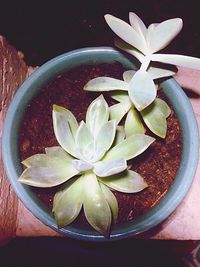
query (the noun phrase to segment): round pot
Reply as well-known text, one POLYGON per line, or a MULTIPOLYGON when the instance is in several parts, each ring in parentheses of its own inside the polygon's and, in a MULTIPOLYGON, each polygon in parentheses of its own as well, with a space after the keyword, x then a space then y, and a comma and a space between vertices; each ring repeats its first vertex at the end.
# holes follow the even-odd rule
MULTIPOLYGON (((89 48, 81 49, 69 52, 55 58, 45 64, 35 71, 23 84, 18 90, 9 107, 4 125, 3 133, 2 146, 3 159, 7 175, 17 195, 28 209, 40 220, 45 224, 65 235, 75 238, 84 240, 103 241, 108 240, 95 231, 84 230, 70 226, 65 227, 58 230, 56 223, 51 213, 47 208, 34 194, 29 187, 18 182, 18 178, 22 172, 22 168, 20 163, 18 147, 18 132, 27 105, 42 86, 59 73, 65 71, 82 64, 93 64, 97 63, 118 61, 122 63, 126 69, 134 68, 134 63, 120 52, 110 47, 97 47, 95 48, 89 48)), ((110 240, 115 240, 133 236, 152 228, 160 223, 168 217, 176 208, 180 203, 187 192, 192 182, 198 162, 198 129, 197 124, 192 107, 186 95, 174 79, 171 78, 162 83, 163 90, 169 101, 173 106, 178 118, 182 130, 183 142, 183 149, 180 167, 176 177, 173 183, 166 194, 156 206, 143 216, 127 224, 114 226, 111 231, 110 240)))

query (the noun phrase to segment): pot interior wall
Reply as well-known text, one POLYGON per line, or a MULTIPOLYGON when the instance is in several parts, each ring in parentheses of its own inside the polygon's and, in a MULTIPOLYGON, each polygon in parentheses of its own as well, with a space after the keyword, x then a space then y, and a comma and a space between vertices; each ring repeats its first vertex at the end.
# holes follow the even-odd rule
MULTIPOLYGON (((32 192, 29 187, 21 184, 17 180, 22 170, 19 158, 18 145, 18 133, 25 110, 25 108, 41 87, 49 81, 59 73, 82 64, 93 64, 107 62, 120 61, 126 69, 135 68, 136 62, 131 61, 121 53, 111 48, 101 47, 103 48, 92 48, 76 50, 58 57, 45 64, 29 77, 18 91, 9 109, 4 128, 3 143, 3 155, 7 173, 14 188, 19 197, 30 210, 37 217, 46 224, 57 230, 56 225, 50 211, 42 204, 32 192), (12 146, 8 145, 12 142, 12 146)), ((163 89, 168 99, 174 107, 182 129, 183 135, 183 153, 182 162, 176 178, 169 191, 159 204, 146 214, 133 222, 119 226, 115 226, 111 233, 111 239, 118 239, 134 235, 149 229, 156 225, 166 218, 178 205, 186 193, 191 184, 197 163, 198 145, 198 133, 196 121, 190 104, 186 96, 174 79, 169 79, 162 84, 163 89)), ((74 228, 70 226, 59 230, 63 233, 79 239, 94 240, 105 240, 105 238, 99 235, 97 232, 74 228)))

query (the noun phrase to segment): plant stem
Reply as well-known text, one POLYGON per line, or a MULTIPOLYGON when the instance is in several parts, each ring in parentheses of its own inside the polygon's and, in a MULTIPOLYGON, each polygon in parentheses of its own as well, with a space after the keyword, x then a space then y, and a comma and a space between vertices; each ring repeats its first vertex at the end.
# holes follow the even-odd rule
POLYGON ((148 68, 151 61, 149 57, 145 56, 145 57, 141 65, 140 70, 147 71, 148 68))

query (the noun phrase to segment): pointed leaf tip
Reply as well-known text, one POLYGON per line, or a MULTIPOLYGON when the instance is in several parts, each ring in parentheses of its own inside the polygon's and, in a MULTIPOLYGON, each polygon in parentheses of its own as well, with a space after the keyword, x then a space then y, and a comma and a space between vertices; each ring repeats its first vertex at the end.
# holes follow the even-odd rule
POLYGON ((146 182, 144 180, 141 175, 131 170, 127 170, 117 175, 107 178, 99 178, 102 183, 115 190, 120 192, 127 193, 136 193, 141 191, 147 187, 148 186, 146 182))
POLYGON ((161 103, 156 104, 156 103, 157 102, 153 103, 148 107, 142 111, 141 110, 141 114, 145 123, 152 132, 158 136, 162 138, 164 138, 166 137, 167 129, 167 122, 166 117, 169 113, 168 109, 165 110, 165 107, 159 107, 159 104, 161 103))
POLYGON ((104 160, 107 161, 116 160, 122 158, 129 160, 137 156, 145 151, 155 140, 156 139, 152 137, 147 135, 141 134, 134 134, 127 138, 123 141, 112 148, 108 151, 104 157, 104 160))
POLYGON ((83 193, 82 195, 83 187, 83 180, 81 176, 80 178, 72 182, 68 182, 64 189, 60 191, 58 191, 54 197, 53 204, 53 211, 58 227, 60 228, 70 224, 71 223, 76 219, 81 210, 83 202, 83 193))
POLYGON ((108 203, 112 213, 113 217, 114 223, 117 223, 118 213, 118 204, 117 200, 115 196, 107 186, 101 183, 100 184, 100 185, 106 200, 108 203))
POLYGON ((144 39, 145 41, 147 30, 147 29, 143 21, 133 12, 129 12, 129 20, 131 25, 144 39))
POLYGON ((78 127, 78 124, 73 114, 68 110, 62 107, 55 105, 54 104, 52 116, 53 116, 53 126, 55 135, 58 142, 61 146, 63 148, 70 154, 75 157, 75 147, 74 136, 78 127))
POLYGON ((130 25, 124 21, 118 18, 108 14, 105 17, 105 19, 107 23, 112 30, 116 34, 123 40, 129 44, 136 48, 140 51, 145 54, 148 53, 147 47, 143 37, 130 25))
POLYGON ((108 122, 109 114, 109 110, 108 105, 106 101, 103 96, 104 95, 101 95, 93 101, 89 106, 87 110, 86 117, 86 124, 87 126, 90 130, 94 137, 96 137, 99 131, 103 125, 107 122, 108 122))
POLYGON ((148 29, 147 38, 147 42, 150 48, 152 53, 154 53, 166 47, 176 36, 181 31, 183 24, 182 19, 178 18, 173 18, 175 19, 170 19, 162 22, 154 26, 154 24, 150 25, 148 29))
POLYGON ((96 175, 92 173, 89 173, 84 175, 84 190, 85 188, 84 195, 84 205, 83 203, 84 211, 87 220, 91 226, 103 235, 107 237, 109 236, 110 229, 111 223, 111 211, 109 206, 102 191, 98 181, 96 175))

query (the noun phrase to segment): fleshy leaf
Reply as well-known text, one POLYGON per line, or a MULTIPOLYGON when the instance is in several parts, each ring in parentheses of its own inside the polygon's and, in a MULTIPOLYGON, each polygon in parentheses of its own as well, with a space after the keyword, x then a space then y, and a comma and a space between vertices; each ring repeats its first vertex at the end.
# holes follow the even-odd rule
MULTIPOLYGON (((87 147, 88 149, 88 146, 94 142, 94 139, 92 135, 90 130, 88 128, 84 121, 81 121, 80 125, 77 131, 75 141, 77 149, 78 148, 84 151, 87 147)), ((93 149, 92 145, 91 148, 92 149, 93 149)))
POLYGON ((109 110, 108 105, 103 96, 102 95, 97 98, 89 105, 86 115, 86 124, 95 138, 98 133, 100 128, 108 121, 109 115, 109 110))
POLYGON ((61 158, 56 157, 52 157, 45 154, 43 156, 37 154, 26 160, 26 162, 30 162, 26 165, 30 165, 32 166, 26 169, 25 169, 19 178, 19 181, 25 184, 37 187, 52 187, 61 184, 79 173, 73 166, 71 161, 66 160, 62 160, 61 158))
POLYGON ((124 116, 129 110, 131 107, 131 103, 127 101, 125 102, 118 103, 109 107, 110 119, 115 120, 117 124, 119 123, 124 116))
POLYGON ((100 92, 104 91, 121 90, 127 91, 128 90, 128 86, 127 83, 121 80, 109 77, 98 77, 91 80, 84 86, 84 90, 89 91, 95 91, 100 92))
POLYGON ((97 146, 96 145, 95 150, 93 156, 90 162, 94 163, 101 159, 104 155, 106 151, 104 149, 97 146))
POLYGON ((125 160, 121 158, 116 160, 111 161, 107 162, 109 161, 103 162, 105 161, 100 161, 94 164, 94 168, 93 170, 96 175, 100 177, 105 177, 119 173, 123 171, 127 168, 127 165, 126 160, 125 160))
POLYGON ((160 108, 155 105, 155 103, 152 103, 151 105, 142 111, 141 110, 141 114, 145 123, 152 132, 158 136, 162 138, 165 138, 167 130, 167 124, 166 117, 163 113, 160 108))
POLYGON ((66 152, 62 147, 58 146, 53 146, 55 147, 49 147, 45 148, 45 153, 50 156, 53 156, 68 160, 70 160, 74 159, 71 155, 66 152))
POLYGON ((111 210, 114 222, 115 223, 117 222, 118 214, 118 204, 117 200, 115 196, 108 187, 101 183, 100 184, 101 188, 107 202, 111 210))
POLYGON ((136 48, 143 53, 147 53, 147 49, 146 44, 144 41, 144 38, 140 36, 136 30, 127 23, 124 21, 111 15, 108 14, 104 16, 107 23, 114 33, 116 34, 123 40, 129 44, 136 48))
POLYGON ((125 131, 123 126, 117 126, 116 131, 115 139, 113 145, 114 146, 115 146, 121 142, 125 139, 125 131))
POLYGON ((108 204, 102 191, 98 181, 96 175, 92 173, 88 173, 84 174, 84 204, 83 206, 85 215, 90 225, 95 229, 102 234, 107 237, 109 234, 111 222, 111 213, 110 208, 108 204))
POLYGON ((73 156, 75 156, 75 143, 74 138, 72 133, 71 128, 68 121, 69 114, 68 113, 64 108, 54 105, 53 108, 53 123, 54 131, 56 138, 58 142, 61 146, 63 148, 70 154, 73 156))
POLYGON ((123 77, 124 81, 127 81, 125 82, 129 83, 135 74, 136 72, 136 70, 128 70, 123 73, 123 77))
POLYGON ((171 70, 159 68, 157 67, 149 67, 148 72, 151 75, 152 79, 157 79, 166 77, 173 76, 176 72, 171 70))
POLYGON ((154 61, 170 64, 179 66, 189 68, 200 70, 200 58, 193 57, 189 56, 180 55, 172 54, 154 54, 151 56, 151 60, 154 61))
POLYGON ((142 177, 137 173, 131 170, 127 170, 117 175, 109 177, 101 178, 99 178, 100 181, 109 187, 120 192, 129 193, 136 193, 143 190, 144 189, 148 186, 142 177))
MULTIPOLYGON (((150 66, 147 71, 149 73, 153 80, 156 79, 172 76, 177 72, 171 70, 159 68, 158 67, 154 67, 150 66)), ((132 70, 128 70, 123 73, 123 77, 126 82, 129 83, 136 72, 137 71, 132 70)))
POLYGON ((115 46, 124 51, 132 55, 136 58, 142 63, 144 59, 144 57, 145 57, 143 53, 142 53, 138 50, 132 46, 128 44, 122 40, 118 39, 117 38, 114 42, 115 46))
POLYGON ((111 93, 110 91, 110 96, 114 99, 119 102, 130 102, 130 106, 131 104, 131 103, 130 99, 128 95, 128 92, 122 91, 112 91, 111 93))
POLYGON ((147 33, 147 29, 145 25, 141 19, 134 13, 133 12, 129 12, 129 18, 130 24, 143 38, 145 42, 146 35, 147 33))
POLYGON ((178 18, 174 18, 176 19, 171 19, 164 21, 156 26, 152 27, 150 27, 150 31, 148 28, 147 38, 147 42, 149 46, 152 53, 154 53, 166 47, 175 37, 181 30, 183 25, 182 19, 178 18))
POLYGON ((78 171, 82 172, 87 171, 93 168, 93 165, 92 164, 82 160, 76 160, 76 159, 72 161, 72 164, 74 168, 78 171))
POLYGON ((127 160, 131 159, 137 156, 146 150, 155 140, 155 139, 147 135, 141 134, 136 134, 129 137, 109 150, 105 155, 103 159, 104 160, 109 161, 118 159, 123 158, 127 160))
POLYGON ((71 183, 70 183, 61 191, 60 191, 55 195, 53 203, 53 210, 54 214, 58 227, 63 227, 70 224, 71 223, 76 219, 79 214, 80 213, 83 202, 83 180, 84 179, 80 178, 71 183))
POLYGON ((163 100, 159 98, 156 98, 154 102, 154 105, 159 108, 162 113, 163 113, 166 118, 171 114, 171 110, 167 103, 163 100))
POLYGON ((125 124, 125 131, 126 137, 128 137, 134 134, 143 134, 145 133, 145 129, 137 112, 134 108, 131 108, 128 113, 126 117, 125 124))
POLYGON ((22 162, 23 165, 29 168, 30 167, 49 167, 53 165, 56 165, 56 163, 62 163, 62 162, 58 157, 52 156, 54 157, 44 154, 36 154, 27 158, 23 161, 22 162))
POLYGON ((103 125, 99 131, 99 132, 96 139, 96 146, 102 149, 106 152, 111 146, 114 140, 116 131, 116 121, 114 120, 110 121, 109 121, 103 125))
POLYGON ((146 71, 142 70, 138 70, 133 77, 129 84, 129 89, 128 91, 130 98, 137 110, 141 111, 153 102, 156 96, 157 92, 157 91, 156 87, 151 77, 146 71))
POLYGON ((75 138, 75 135, 78 128, 78 123, 75 117, 71 111, 67 109, 66 109, 63 107, 57 105, 53 105, 53 109, 57 111, 58 112, 64 113, 69 125, 72 133, 75 138))

